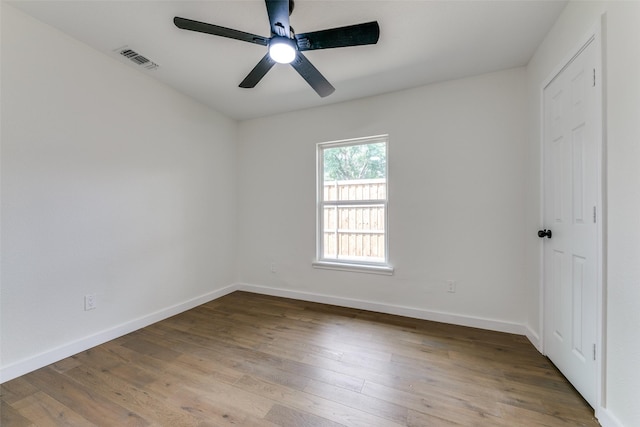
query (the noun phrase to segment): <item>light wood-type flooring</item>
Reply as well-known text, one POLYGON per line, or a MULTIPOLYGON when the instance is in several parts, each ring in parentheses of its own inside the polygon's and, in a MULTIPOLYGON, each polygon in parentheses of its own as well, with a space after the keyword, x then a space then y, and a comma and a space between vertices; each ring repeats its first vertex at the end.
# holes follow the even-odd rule
POLYGON ((351 309, 241 292, 236 292, 1 385, 2 426, 186 426, 452 426, 598 426, 592 410, 548 360, 536 351, 525 337, 351 309))

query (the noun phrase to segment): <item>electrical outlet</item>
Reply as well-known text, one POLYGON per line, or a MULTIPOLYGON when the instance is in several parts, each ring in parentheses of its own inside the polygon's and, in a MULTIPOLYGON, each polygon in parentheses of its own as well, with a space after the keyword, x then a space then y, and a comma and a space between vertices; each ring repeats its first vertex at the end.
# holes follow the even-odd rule
POLYGON ((448 280, 447 283, 448 287, 447 288, 447 292, 451 293, 455 293, 456 291, 456 281, 452 280, 448 280))
POLYGON ((97 304, 96 295, 94 294, 88 294, 90 295, 85 295, 84 300, 84 307, 85 311, 87 311, 92 310, 97 308, 97 304))
POLYGON ((276 273, 277 269, 276 268, 276 264, 277 263, 273 262, 271 263, 270 264, 270 269, 271 273, 276 273))

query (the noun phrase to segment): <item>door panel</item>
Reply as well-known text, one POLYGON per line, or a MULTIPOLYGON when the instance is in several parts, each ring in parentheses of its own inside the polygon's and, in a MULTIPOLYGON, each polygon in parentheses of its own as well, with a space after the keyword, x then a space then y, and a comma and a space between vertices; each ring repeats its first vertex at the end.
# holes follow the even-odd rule
POLYGON ((585 220, 585 175, 586 171, 585 164, 585 154, 584 133, 585 127, 582 125, 573 131, 572 139, 573 147, 572 146, 573 162, 572 168, 573 174, 573 219, 575 224, 584 224, 585 220))
POLYGON ((572 340, 573 350, 579 357, 581 362, 584 362, 585 357, 584 340, 584 320, 583 315, 584 304, 583 297, 585 277, 585 265, 587 261, 585 258, 574 255, 572 269, 572 323, 573 328, 572 335, 572 340))
POLYGON ((567 298, 562 285, 564 281, 563 274, 563 262, 565 258, 564 252, 557 250, 553 250, 553 275, 551 284, 551 289, 554 294, 551 303, 553 307, 553 316, 551 320, 550 326, 553 326, 554 335, 558 341, 563 342, 565 334, 565 324, 567 323, 564 318, 565 311, 563 308, 566 303, 567 298))
POLYGON ((560 73, 544 90, 544 225, 552 230, 552 238, 544 240, 544 348, 547 355, 592 406, 596 404, 596 367, 593 348, 596 342, 597 315, 598 229, 594 213, 598 208, 598 167, 597 102, 594 74, 596 66, 595 43, 591 42, 560 73))

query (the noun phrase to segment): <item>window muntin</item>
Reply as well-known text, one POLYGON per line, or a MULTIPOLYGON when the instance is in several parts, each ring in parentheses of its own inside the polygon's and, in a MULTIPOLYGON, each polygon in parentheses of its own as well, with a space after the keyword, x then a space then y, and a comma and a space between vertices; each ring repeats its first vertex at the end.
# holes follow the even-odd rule
POLYGON ((387 234, 388 194, 387 154, 388 150, 388 135, 318 144, 318 245, 317 261, 340 265, 377 266, 388 266, 388 238, 387 234))

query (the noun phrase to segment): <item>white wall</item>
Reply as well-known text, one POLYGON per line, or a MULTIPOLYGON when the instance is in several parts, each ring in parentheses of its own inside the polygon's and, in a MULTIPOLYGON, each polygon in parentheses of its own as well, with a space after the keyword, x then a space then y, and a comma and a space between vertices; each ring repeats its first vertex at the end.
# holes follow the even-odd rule
POLYGON ((524 215, 525 85, 525 69, 515 69, 329 106, 243 122, 239 129, 239 248, 240 281, 290 291, 333 296, 343 301, 350 299, 376 303, 375 307, 394 306, 414 308, 413 314, 449 313, 453 322, 492 320, 497 322, 483 326, 524 331, 527 304, 522 276, 524 265, 524 215), (395 269, 393 276, 313 269, 311 265, 315 255, 315 143, 383 133, 390 134, 389 153, 390 205, 389 210, 390 260, 395 269), (445 292, 448 279, 459 281, 456 294, 445 292), (271 273, 268 266, 276 262, 276 273, 271 273))
POLYGON ((627 426, 640 425, 640 190, 640 2, 610 5, 607 12, 608 24, 608 101, 607 106, 608 124, 608 243, 608 316, 607 339, 608 343, 607 362, 607 407, 627 426))
MULTIPOLYGON (((582 42, 585 35, 604 17, 605 119, 606 156, 605 191, 607 199, 606 235, 608 241, 605 284, 607 294, 605 391, 606 399, 601 421, 603 425, 640 426, 640 276, 640 146, 640 28, 640 2, 572 2, 567 7, 531 61, 527 69, 530 132, 529 132, 527 196, 528 204, 527 228, 532 232, 540 226, 539 210, 540 84, 568 54, 582 42)), ((539 242, 533 237, 527 240, 528 259, 536 261, 528 262, 529 300, 537 301, 539 286, 538 266, 539 242)), ((530 328, 538 330, 539 318, 539 306, 531 305, 528 320, 530 328)))
POLYGON ((118 327, 116 334, 175 311, 177 305, 188 306, 233 283, 235 255, 235 143, 237 123, 181 95, 145 75, 82 44, 2 3, 2 170, 2 235, 1 366, 5 377, 15 375, 20 369, 41 363, 91 341, 87 339, 118 327), (99 308, 85 313, 83 296, 95 292, 99 308))

